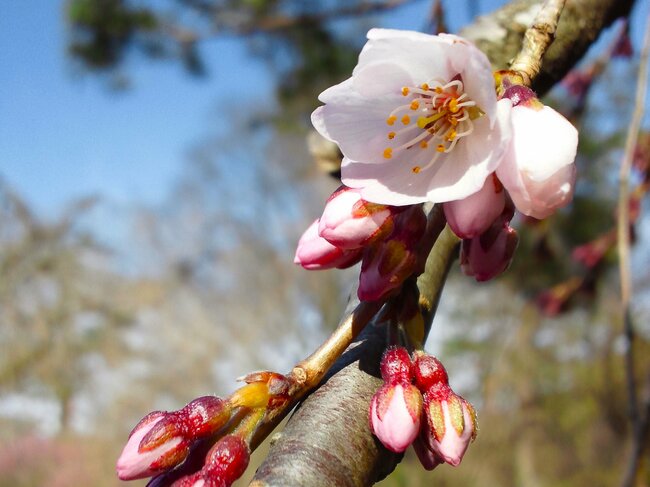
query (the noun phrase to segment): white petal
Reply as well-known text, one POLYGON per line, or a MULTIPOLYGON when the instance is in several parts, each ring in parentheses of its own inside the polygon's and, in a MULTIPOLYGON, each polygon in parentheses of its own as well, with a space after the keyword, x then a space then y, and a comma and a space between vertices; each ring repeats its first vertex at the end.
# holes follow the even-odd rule
POLYGON ((368 63, 361 69, 355 72, 353 79, 353 84, 354 88, 360 95, 368 97, 374 97, 383 96, 387 94, 396 96, 397 104, 403 104, 404 100, 399 98, 402 86, 412 86, 415 82, 407 70, 406 70, 397 63, 381 62, 368 63))
MULTIPOLYGON (((314 126, 325 137, 338 143, 343 154, 354 160, 360 160, 366 162, 384 162, 383 151, 388 145, 387 135, 390 128, 386 123, 388 116, 393 109, 403 103, 401 95, 385 96, 378 98, 366 97, 353 90, 347 92, 345 102, 329 102, 314 113, 314 126)), ((337 93, 337 99, 341 100, 343 92, 337 93)))
POLYGON ((540 111, 520 105, 512 109, 513 133, 513 144, 514 156, 519 169, 527 175, 531 180, 538 181, 546 180, 561 168, 574 162, 577 150, 578 134, 574 126, 564 117, 550 107, 544 106, 540 111))
POLYGON ((497 108, 496 107, 497 102, 494 84, 493 70, 488 59, 483 52, 467 41, 463 40, 455 43, 452 47, 452 65, 462 77, 465 91, 470 99, 476 102, 477 106, 487 115, 491 122, 491 126, 494 127, 497 108))
POLYGON ((439 164, 434 165, 428 195, 430 202, 445 202, 464 198, 478 191, 483 187, 485 180, 500 164, 507 148, 510 137, 509 117, 510 103, 498 103, 497 123, 492 131, 487 117, 481 117, 474 122, 474 129, 473 133, 461 140, 450 154, 439 164))
POLYGON ((390 162, 379 164, 365 164, 344 158, 342 164, 342 182, 347 186, 361 189, 361 194, 364 200, 372 202, 396 206, 401 206, 420 203, 427 201, 427 190, 429 182, 427 177, 417 177, 407 165, 390 162))
POLYGON ((353 76, 367 65, 377 62, 389 62, 398 64, 409 73, 415 84, 422 84, 436 78, 448 80, 458 72, 452 73, 449 57, 449 43, 436 36, 406 31, 392 31, 392 35, 375 37, 370 35, 374 30, 369 33, 369 39, 360 54, 358 64, 353 72, 353 76), (405 35, 397 35, 396 32, 401 32, 405 35))

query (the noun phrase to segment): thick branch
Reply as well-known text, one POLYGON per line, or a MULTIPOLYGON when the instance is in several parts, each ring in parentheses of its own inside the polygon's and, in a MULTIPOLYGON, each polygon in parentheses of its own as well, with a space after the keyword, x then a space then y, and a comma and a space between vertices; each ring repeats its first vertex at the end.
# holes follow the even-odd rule
MULTIPOLYGON (((635 0, 567 0, 558 25, 555 40, 544 56, 541 72, 536 78, 532 86, 539 94, 543 94, 565 75, 581 58, 603 29, 610 25, 617 18, 628 15, 635 0)), ((525 32, 534 19, 542 3, 538 0, 517 0, 489 15, 481 17, 475 22, 461 31, 461 35, 475 42, 479 48, 487 54, 495 69, 505 69, 520 50, 525 32)))
MULTIPOLYGON (((389 474, 401 459, 401 455, 397 455, 385 449, 371 433, 368 424, 368 406, 373 395, 382 383, 379 372, 379 362, 387 343, 387 333, 388 327, 386 323, 374 323, 366 328, 330 371, 323 385, 308 397, 288 422, 283 432, 276 434, 268 457, 256 473, 251 487, 284 486, 288 485, 357 487, 371 485, 389 474)), ((423 309, 431 315, 438 302, 450 264, 455 258, 458 240, 448 229, 440 235, 427 261, 425 274, 429 278, 419 280, 428 284, 421 292, 425 300, 421 301, 423 309)), ((435 221, 431 229, 436 231, 435 221)))

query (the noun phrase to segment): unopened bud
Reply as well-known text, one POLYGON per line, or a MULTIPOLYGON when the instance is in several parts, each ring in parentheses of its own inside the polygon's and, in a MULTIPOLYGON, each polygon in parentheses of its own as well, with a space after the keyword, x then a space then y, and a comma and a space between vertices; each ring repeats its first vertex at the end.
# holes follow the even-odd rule
POLYGON ((385 297, 391 292, 401 286, 404 280, 414 273, 418 265, 417 246, 424 232, 426 225, 426 218, 420 206, 416 205, 409 208, 395 218, 395 229, 390 236, 370 247, 364 252, 357 293, 360 300, 365 301, 374 301, 385 297))
POLYGON ((119 479, 128 480, 147 477, 167 471, 184 461, 189 453, 191 445, 196 441, 214 433, 224 426, 230 418, 232 407, 228 402, 213 396, 205 396, 194 400, 180 410, 172 412, 155 412, 148 415, 139 422, 132 432, 117 463, 117 471, 119 479))
POLYGON ((475 193, 463 199, 444 203, 443 208, 447 222, 454 233, 459 237, 465 239, 472 238, 485 232, 501 214, 505 207, 506 199, 504 188, 494 173, 486 179, 482 189, 475 193))
POLYGON ((422 391, 426 391, 438 384, 443 384, 448 385, 448 375, 446 370, 442 363, 434 356, 422 352, 418 352, 415 354, 414 365, 414 376, 416 386, 422 391))
POLYGON ((420 418, 422 410, 422 397, 420 391, 415 387, 407 383, 394 385, 386 384, 379 389, 372 398, 369 412, 371 429, 386 448, 396 453, 403 452, 413 441, 417 437, 420 427, 420 418))
POLYGON ((475 438, 477 430, 476 415, 471 404, 460 396, 454 393, 448 385, 440 383, 430 388, 424 395, 424 413, 427 420, 426 429, 424 435, 428 449, 449 464, 455 466, 459 465, 471 441, 475 438))
POLYGON ((319 235, 340 249, 357 249, 368 245, 388 235, 393 230, 393 215, 399 212, 401 208, 367 202, 361 198, 360 190, 342 186, 329 197, 320 220, 319 229, 319 235))
POLYGON ((507 269, 514 255, 518 242, 517 231, 510 227, 508 223, 497 220, 483 235, 462 241, 460 262, 462 271, 467 275, 473 277, 478 281, 486 281, 495 277, 507 269))
MULTIPOLYGON (((428 471, 432 470, 439 465, 446 462, 437 454, 429 449, 426 438, 421 435, 419 435, 412 444, 418 458, 423 467, 428 471)), ((426 432, 426 427, 421 430, 426 432)))
POLYGON ((383 354, 380 366, 381 374, 384 381, 389 384, 406 383, 410 383, 412 372, 412 362, 408 351, 403 347, 394 346, 387 349, 383 354))
POLYGON ((122 480, 131 480, 148 477, 165 470, 159 467, 161 461, 174 456, 176 451, 183 451, 187 448, 180 436, 173 437, 154 448, 144 449, 140 447, 142 440, 165 416, 165 412, 155 412, 149 414, 138 423, 131 433, 127 442, 117 462, 116 469, 118 477, 122 480))
POLYGON ((248 445, 239 436, 229 435, 220 439, 214 446, 207 455, 205 464, 202 469, 194 474, 182 478, 173 483, 171 487, 230 487, 237 479, 243 475, 248 465, 250 457, 250 451, 248 445))
POLYGON ((298 243, 294 259, 294 263, 298 264, 308 270, 320 270, 334 268, 347 268, 357 263, 361 258, 361 250, 344 250, 337 247, 318 235, 319 220, 315 220, 308 228, 301 237, 298 243))

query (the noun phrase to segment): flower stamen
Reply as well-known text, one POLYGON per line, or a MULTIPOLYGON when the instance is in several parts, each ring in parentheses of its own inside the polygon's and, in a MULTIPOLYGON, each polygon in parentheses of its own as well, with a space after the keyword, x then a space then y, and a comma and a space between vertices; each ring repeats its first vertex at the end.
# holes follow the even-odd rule
POLYGON ((409 149, 417 145, 423 150, 431 150, 431 157, 425 165, 412 166, 412 172, 418 174, 433 165, 441 155, 451 152, 460 140, 473 132, 473 121, 485 114, 464 91, 464 83, 458 74, 450 80, 434 79, 416 86, 404 86, 401 90, 402 97, 411 97, 409 103, 396 107, 387 117, 387 124, 392 126, 398 119, 399 113, 403 114, 399 120, 405 127, 397 131, 389 131, 387 137, 391 141, 398 139, 396 144, 383 150, 383 158, 392 159, 399 151, 409 149), (415 112, 418 116, 414 119, 403 112, 415 112), (417 131, 410 137, 399 137, 413 130, 417 131))

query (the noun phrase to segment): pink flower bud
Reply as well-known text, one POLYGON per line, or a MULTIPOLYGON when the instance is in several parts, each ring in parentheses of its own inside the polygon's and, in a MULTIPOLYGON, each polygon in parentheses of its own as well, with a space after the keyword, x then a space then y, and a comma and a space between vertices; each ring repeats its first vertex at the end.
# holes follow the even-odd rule
POLYGON ((490 226, 501 214, 505 206, 505 192, 502 185, 494 173, 487 178, 483 188, 477 192, 463 199, 444 203, 443 208, 447 222, 454 233, 461 238, 472 238, 486 231, 490 226))
POLYGON ((393 227, 393 214, 397 212, 397 208, 379 204, 367 202, 360 197, 360 190, 342 186, 329 197, 320 220, 319 229, 319 235, 340 249, 357 249, 365 246, 385 236, 391 232, 393 227))
POLYGON ((478 237, 462 241, 460 262, 462 271, 467 275, 473 277, 478 281, 486 281, 504 272, 510 264, 518 243, 517 232, 501 219, 496 222, 484 233, 478 237))
POLYGON ((539 219, 547 218, 557 209, 567 205, 572 199, 575 181, 575 161, 578 139, 578 133, 574 126, 560 114, 551 108, 543 105, 536 98, 512 107, 513 136, 510 149, 497 169, 496 173, 511 197, 517 209, 523 214, 539 219))
POLYGON ((308 270, 320 270, 334 268, 344 268, 349 267, 357 263, 361 258, 361 250, 343 250, 337 247, 318 235, 319 220, 315 220, 308 228, 301 237, 298 244, 294 259, 294 263, 298 264, 308 270))
POLYGON ((384 381, 389 384, 406 383, 410 383, 412 374, 412 362, 408 351, 403 347, 394 346, 387 349, 383 354, 380 366, 381 374, 384 381))
POLYGON ((364 253, 359 280, 359 286, 357 292, 359 299, 363 301, 374 301, 385 297, 392 291, 400 287, 404 280, 414 273, 418 265, 417 247, 426 227, 426 218, 419 205, 410 207, 395 218, 395 228, 392 234, 387 238, 366 249, 364 253))
POLYGON ((413 441, 417 437, 420 427, 420 418, 422 410, 422 396, 418 389, 407 383, 394 385, 384 384, 372 398, 369 412, 371 429, 386 448, 396 453, 403 452, 413 441))
POLYGON ((436 454, 447 463, 454 466, 459 465, 471 441, 475 438, 477 430, 476 415, 470 403, 454 393, 448 385, 439 383, 428 390, 424 395, 424 411, 427 421, 424 437, 427 441, 427 445, 430 451, 436 454))
POLYGON ((157 466, 160 462, 160 460, 174 454, 175 451, 187 449, 182 437, 178 436, 168 438, 168 441, 161 442, 157 447, 147 450, 142 450, 140 446, 142 439, 164 418, 166 413, 162 412, 152 412, 140 421, 132 431, 126 444, 117 462, 116 469, 118 477, 122 480, 132 480, 151 476, 161 471, 157 466))
POLYGON ((248 445, 239 436, 231 435, 227 435, 219 440, 210 451, 207 455, 205 465, 200 471, 188 476, 182 478, 173 483, 171 487, 230 487, 237 479, 243 475, 248 465, 250 458, 250 451, 248 445))
MULTIPOLYGON (((421 434, 413 441, 413 448, 420 462, 425 469, 429 471, 432 470, 439 465, 446 462, 437 454, 429 449, 427 440, 421 434)), ((420 431, 426 431, 425 427, 420 431)))
POLYGON ((435 357, 422 352, 416 353, 413 367, 416 386, 422 391, 426 391, 438 384, 443 384, 448 385, 448 375, 446 370, 442 363, 435 357))
POLYGON ((205 396, 193 400, 180 410, 172 412, 157 412, 151 413, 141 420, 132 432, 117 463, 117 471, 119 479, 126 480, 148 477, 169 470, 184 461, 190 452, 190 446, 197 440, 213 434, 226 424, 230 417, 231 407, 229 403, 215 396, 205 396))

